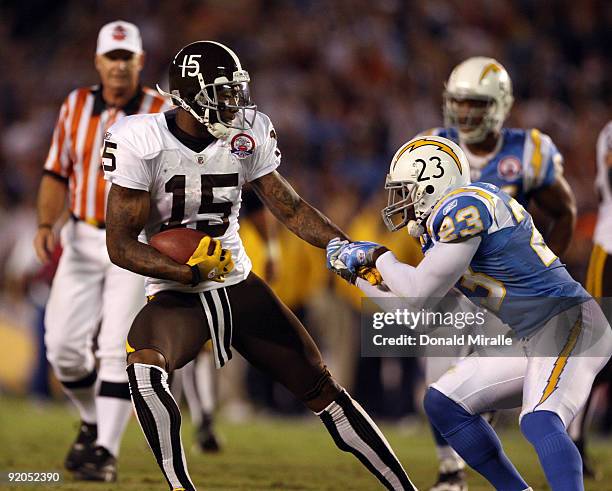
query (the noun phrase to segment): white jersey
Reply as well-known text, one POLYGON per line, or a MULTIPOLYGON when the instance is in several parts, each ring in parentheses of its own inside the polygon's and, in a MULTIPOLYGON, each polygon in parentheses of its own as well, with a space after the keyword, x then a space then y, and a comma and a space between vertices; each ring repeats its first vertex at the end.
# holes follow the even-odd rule
POLYGON ((235 267, 223 283, 205 281, 194 287, 167 280, 148 277, 145 283, 147 296, 168 289, 190 292, 200 292, 238 283, 247 277, 251 269, 251 262, 246 253, 238 233, 239 227, 238 219, 243 185, 275 170, 280 165, 280 153, 272 123, 264 113, 258 113, 252 129, 241 131, 233 130, 229 137, 216 140, 198 153, 181 143, 169 130, 164 113, 126 117, 111 127, 106 137, 107 147, 115 157, 105 161, 105 179, 118 186, 150 192, 151 205, 149 218, 140 236, 141 241, 147 243, 153 235, 164 229, 181 226, 200 230, 222 241, 222 247, 231 251, 235 267))
POLYGON ((597 168, 596 185, 601 200, 599 210, 597 223, 594 235, 594 242, 602 247, 608 254, 612 254, 612 190, 610 184, 610 173, 612 170, 612 120, 603 129, 598 138, 596 150, 597 168))

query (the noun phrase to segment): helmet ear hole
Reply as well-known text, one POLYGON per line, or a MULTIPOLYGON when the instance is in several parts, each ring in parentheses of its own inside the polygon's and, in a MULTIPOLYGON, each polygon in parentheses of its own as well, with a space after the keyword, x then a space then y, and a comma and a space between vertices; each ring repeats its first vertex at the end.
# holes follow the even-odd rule
POLYGON ((425 191, 428 194, 433 194, 435 190, 434 186, 430 184, 426 186, 425 191))

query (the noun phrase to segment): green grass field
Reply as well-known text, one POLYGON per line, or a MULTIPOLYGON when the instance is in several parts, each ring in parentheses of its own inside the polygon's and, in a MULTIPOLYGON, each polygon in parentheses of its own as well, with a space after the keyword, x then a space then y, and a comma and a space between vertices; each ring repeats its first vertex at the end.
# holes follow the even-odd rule
MULTIPOLYGON (((339 452, 318 420, 314 417, 294 420, 254 419, 247 423, 220 422, 219 429, 227 444, 220 455, 204 455, 188 452, 189 472, 201 490, 282 490, 343 491, 380 489, 376 482, 351 455, 339 452)), ((0 472, 15 471, 63 471, 61 465, 66 451, 76 432, 76 420, 63 405, 37 407, 21 400, 1 399, 0 404, 0 472)), ((118 485, 73 482, 67 474, 63 473, 64 483, 48 487, 54 489, 88 491, 124 490, 131 491, 163 491, 167 488, 141 433, 136 421, 132 420, 125 436, 120 463, 118 485)), ((382 427, 417 487, 424 490, 431 484, 436 468, 433 446, 424 425, 416 428, 382 427)), ((535 490, 548 490, 534 452, 517 431, 505 431, 501 435, 508 454, 535 490)), ((594 443, 593 453, 600 469, 604 470, 604 479, 596 483, 587 483, 586 490, 612 491, 612 441, 594 443)), ((492 489, 482 479, 470 474, 470 491, 476 491, 492 489)), ((0 484, 0 490, 42 490, 46 486, 11 486, 0 484)), ((190 450, 192 439, 191 427, 187 421, 183 428, 184 444, 190 450)))

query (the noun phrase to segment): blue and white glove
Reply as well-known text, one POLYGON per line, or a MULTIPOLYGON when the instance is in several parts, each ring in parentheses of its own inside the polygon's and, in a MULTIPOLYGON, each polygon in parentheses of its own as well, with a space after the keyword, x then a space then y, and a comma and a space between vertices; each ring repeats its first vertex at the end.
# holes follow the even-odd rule
POLYGON ((344 263, 338 259, 338 258, 343 246, 348 245, 350 241, 337 238, 330 240, 326 249, 326 265, 328 269, 337 274, 350 283, 354 284, 357 275, 350 272, 344 263))
POLYGON ((379 244, 373 242, 360 241, 343 245, 338 254, 337 259, 343 263, 351 272, 357 274, 361 268, 376 268, 376 259, 383 253, 388 251, 387 248, 379 244))
POLYGON ((378 285, 382 282, 382 278, 380 274, 375 268, 375 260, 383 253, 387 251, 386 247, 370 242, 360 242, 350 243, 346 240, 335 238, 328 243, 327 250, 327 259, 326 264, 329 269, 340 276, 351 284, 355 283, 357 277, 361 277, 365 279, 373 285, 378 285), (366 259, 362 264, 358 258, 366 259))
POLYGON ((329 241, 326 248, 327 266, 330 270, 332 263, 337 259, 340 252, 341 248, 349 243, 349 241, 344 239, 344 240, 338 237, 329 241))

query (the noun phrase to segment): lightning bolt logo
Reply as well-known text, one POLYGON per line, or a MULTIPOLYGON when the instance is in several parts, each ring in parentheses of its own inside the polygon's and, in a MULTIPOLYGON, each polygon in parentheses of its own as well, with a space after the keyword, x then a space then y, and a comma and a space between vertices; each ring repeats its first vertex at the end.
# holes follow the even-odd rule
POLYGON ((433 140, 425 138, 423 138, 416 140, 412 141, 402 148, 399 152, 395 160, 395 164, 406 151, 412 152, 414 149, 429 145, 433 146, 450 156, 457 166, 460 173, 462 173, 462 166, 460 160, 458 156, 452 148, 448 145, 444 143, 437 140, 433 140))
POLYGON ((479 79, 479 82, 483 82, 482 81, 489 73, 494 72, 496 73, 501 71, 502 67, 497 63, 491 63, 484 67, 481 75, 479 79))
POLYGON ((567 342, 553 365, 553 369, 547 381, 547 384, 539 401, 536 407, 544 403, 557 389, 562 374, 567 364, 570 355, 577 344, 577 340, 582 328, 582 319, 579 318, 570 331, 567 342))

